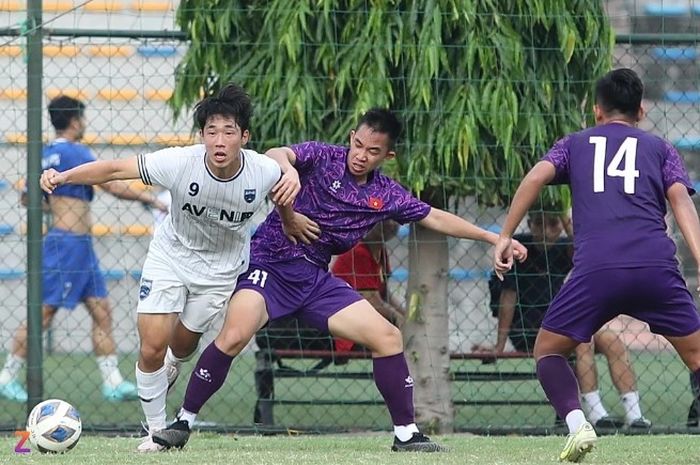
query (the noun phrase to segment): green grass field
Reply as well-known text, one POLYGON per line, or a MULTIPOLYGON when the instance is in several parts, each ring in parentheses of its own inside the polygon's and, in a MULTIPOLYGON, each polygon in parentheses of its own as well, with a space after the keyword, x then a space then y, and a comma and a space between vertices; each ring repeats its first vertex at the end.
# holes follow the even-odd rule
MULTIPOLYGON (((80 411, 86 431, 110 430, 136 432, 142 417, 139 402, 110 403, 103 400, 99 392, 100 378, 93 358, 84 354, 70 355, 51 355, 45 357, 45 398, 56 397, 72 402, 80 411)), ((671 353, 632 353, 645 413, 663 433, 666 427, 683 427, 692 397, 688 385, 688 374, 681 362, 671 353)), ((275 407, 276 425, 308 430, 386 430, 390 427, 388 415, 383 405, 281 405, 275 407)), ((255 361, 252 354, 246 354, 235 361, 224 387, 202 410, 199 420, 215 423, 233 432, 251 428, 253 407, 256 399, 253 375, 255 361)), ((456 427, 463 430, 477 428, 493 431, 503 427, 552 426, 554 411, 547 405, 524 406, 520 405, 490 406, 469 404, 456 407, 456 427)), ((381 400, 374 384, 369 380, 303 379, 277 379, 276 398, 291 400, 310 399, 381 400)), ((545 399, 537 381, 507 382, 453 382, 453 399, 465 401, 523 399, 545 399)), ((26 406, 0 399, 0 428, 9 431, 23 427, 26 416, 26 406)), ((604 400, 611 413, 622 415, 618 394, 611 386, 606 364, 600 357, 598 363, 604 400)), ((464 365, 453 364, 453 369, 488 371, 513 369, 517 363, 525 364, 519 369, 526 371, 534 369, 532 360, 503 360, 494 365, 481 365, 476 362, 460 362, 464 365)), ((180 404, 186 387, 188 370, 168 398, 169 417, 180 404)), ((347 365, 327 368, 338 371, 361 371, 370 369, 369 361, 352 361, 347 365)), ((120 361, 122 372, 133 381, 134 358, 124 357, 120 361)), ((306 360, 298 363, 310 367, 316 361, 306 360)))
MULTIPOLYGON (((117 438, 84 436, 74 450, 62 455, 46 455, 35 452, 23 455, 14 454, 14 439, 6 437, 0 438, 0 463, 69 465, 188 464, 198 465, 231 463, 238 465, 278 464, 282 465, 403 464, 439 465, 490 464, 555 464, 564 441, 564 437, 486 437, 462 435, 447 436, 439 438, 442 443, 450 448, 450 452, 438 454, 397 454, 389 451, 390 436, 386 434, 321 436, 273 437, 217 435, 208 433, 193 436, 185 450, 144 455, 133 451, 139 440, 132 438, 117 438)), ((696 464, 700 462, 700 450, 697 446, 697 438, 684 435, 668 436, 611 436, 601 438, 596 449, 587 456, 585 462, 593 464, 636 465, 696 464)))

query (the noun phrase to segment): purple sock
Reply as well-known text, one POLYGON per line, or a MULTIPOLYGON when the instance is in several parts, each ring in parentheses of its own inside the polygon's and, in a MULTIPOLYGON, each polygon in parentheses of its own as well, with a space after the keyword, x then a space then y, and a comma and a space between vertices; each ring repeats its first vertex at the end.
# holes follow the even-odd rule
POLYGON ((574 410, 581 409, 579 394, 579 388, 577 380, 573 371, 565 358, 560 355, 548 355, 541 358, 537 361, 537 376, 546 395, 558 415, 562 420, 566 419, 567 414, 574 410))
POLYGON ((213 341, 203 352, 198 360, 189 380, 183 404, 183 408, 188 411, 194 413, 199 413, 201 408, 215 392, 219 390, 224 383, 231 365, 234 357, 227 355, 217 348, 213 341))
POLYGON ((384 399, 391 416, 393 424, 397 426, 409 425, 415 422, 414 406, 413 401, 413 379, 410 375, 404 354, 403 352, 392 356, 373 358, 373 371, 375 383, 377 387, 384 399))

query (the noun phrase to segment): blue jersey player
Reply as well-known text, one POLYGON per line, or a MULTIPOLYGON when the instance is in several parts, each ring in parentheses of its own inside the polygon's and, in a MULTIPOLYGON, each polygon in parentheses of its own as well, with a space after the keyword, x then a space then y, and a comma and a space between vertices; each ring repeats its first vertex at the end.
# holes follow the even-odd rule
MULTIPOLYGON (((414 197, 396 182, 376 170, 385 160, 395 156, 394 146, 402 127, 394 113, 381 109, 366 112, 350 135, 350 147, 311 142, 271 150, 267 153, 283 166, 293 165, 299 173, 302 186, 292 210, 280 208, 284 221, 277 211, 272 212, 257 230, 252 240, 250 265, 239 277, 235 292, 229 304, 225 323, 216 340, 205 349, 190 378, 183 406, 176 421, 168 428, 153 435, 153 440, 167 447, 183 447, 189 437, 189 428, 202 406, 223 384, 233 359, 246 345, 255 333, 269 321, 294 314, 311 326, 365 346, 372 351, 375 383, 386 403, 394 425, 393 450, 436 452, 443 448, 420 433, 415 423, 413 400, 413 380, 408 370, 400 331, 371 306, 358 292, 327 271, 331 257, 351 249, 379 222, 390 219, 403 223, 416 222, 427 228, 456 237, 495 243, 497 236, 447 212, 432 207, 414 197)), ((527 251, 516 243, 518 257, 524 257, 527 251)))
POLYGON ((605 323, 620 314, 627 314, 648 323, 652 331, 667 337, 696 378, 700 377, 700 321, 692 297, 678 268, 675 243, 667 234, 665 218, 667 199, 696 263, 700 264, 700 221, 690 195, 694 193, 679 154, 667 141, 635 127, 643 116, 642 100, 643 84, 631 69, 618 69, 608 73, 596 83, 594 107, 596 126, 567 136, 557 142, 523 179, 514 197, 495 251, 494 264, 500 274, 512 266, 511 236, 545 184, 563 183, 570 184, 573 202, 574 266, 571 276, 553 300, 543 320, 534 348, 538 378, 548 398, 560 417, 565 419, 570 433, 560 457, 562 461, 580 461, 596 442, 596 433, 582 412, 576 379, 565 358, 578 344, 590 341, 592 335, 605 323))
MULTIPOLYGON (((119 370, 111 324, 112 314, 102 273, 92 245, 90 203, 93 199, 94 191, 92 186, 82 185, 66 185, 59 188, 51 198, 47 200, 53 223, 43 242, 43 328, 48 328, 59 308, 73 309, 80 302, 84 303, 93 321, 92 340, 97 361, 103 380, 102 395, 110 401, 137 400, 137 393, 134 384, 124 380, 119 370)), ((51 122, 56 131, 56 140, 44 147, 42 162, 43 167, 64 170, 96 160, 87 147, 79 143, 84 133, 86 122, 84 112, 85 106, 82 102, 67 96, 59 96, 51 101, 48 107, 51 122)), ((27 402, 27 393, 17 379, 26 359, 27 327, 23 324, 16 331, 11 351, 0 374, 0 397, 19 402, 27 402)), ((165 208, 151 193, 129 191, 125 184, 117 183, 102 184, 103 189, 119 198, 140 201, 159 208, 165 208)))

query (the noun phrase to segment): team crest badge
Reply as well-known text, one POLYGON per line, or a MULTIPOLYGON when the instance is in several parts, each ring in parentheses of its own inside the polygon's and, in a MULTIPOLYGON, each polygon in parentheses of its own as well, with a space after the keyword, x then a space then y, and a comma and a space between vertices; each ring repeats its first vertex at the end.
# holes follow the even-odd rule
POLYGON ((153 282, 152 280, 142 279, 140 288, 139 293, 139 300, 143 300, 149 296, 151 291, 153 282))
POLYGON ((255 200, 256 196, 256 189, 245 189, 244 192, 244 199, 247 203, 251 203, 255 200))
POLYGON ((368 201, 368 203, 369 207, 374 209, 376 210, 380 210, 383 206, 383 202, 382 198, 370 197, 368 201))

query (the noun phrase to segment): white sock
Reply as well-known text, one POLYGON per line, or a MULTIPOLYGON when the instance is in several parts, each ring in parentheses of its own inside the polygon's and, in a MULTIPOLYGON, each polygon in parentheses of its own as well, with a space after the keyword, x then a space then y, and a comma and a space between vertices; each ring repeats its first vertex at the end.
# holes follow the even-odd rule
POLYGON ((576 408, 567 414, 565 420, 567 424, 570 433, 574 433, 578 431, 582 424, 586 422, 586 418, 582 410, 576 408))
POLYGON ((146 418, 149 432, 160 430, 166 428, 166 396, 168 383, 165 366, 154 372, 150 373, 142 372, 139 368, 137 362, 135 371, 138 390, 141 406, 146 418))
POLYGON ((97 356, 96 360, 102 376, 104 384, 112 388, 115 388, 124 381, 118 367, 118 361, 116 353, 111 355, 101 356, 97 356))
POLYGON ((165 363, 168 364, 178 366, 184 362, 190 361, 197 352, 197 348, 190 354, 185 357, 181 358, 176 357, 172 351, 172 349, 168 346, 165 357, 165 363))
POLYGON ((179 420, 183 420, 187 422, 190 429, 192 429, 192 428, 197 416, 197 414, 188 411, 183 408, 181 408, 179 414, 178 412, 177 419, 179 420))
POLYGON ((399 440, 403 442, 407 441, 412 438, 413 433, 417 433, 419 431, 415 423, 412 423, 408 425, 394 425, 394 434, 399 440))
POLYGON ((25 364, 25 359, 17 356, 13 354, 8 354, 3 368, 0 372, 0 384, 6 384, 16 380, 25 364))
POLYGON ((623 406, 625 410, 625 415, 627 423, 630 423, 635 420, 642 417, 642 414, 640 404, 640 399, 638 391, 630 391, 632 392, 625 393, 621 395, 621 399, 623 406))
POLYGON ((602 418, 608 416, 608 413, 603 404, 598 390, 587 393, 581 393, 582 408, 587 418, 594 424, 602 418))

